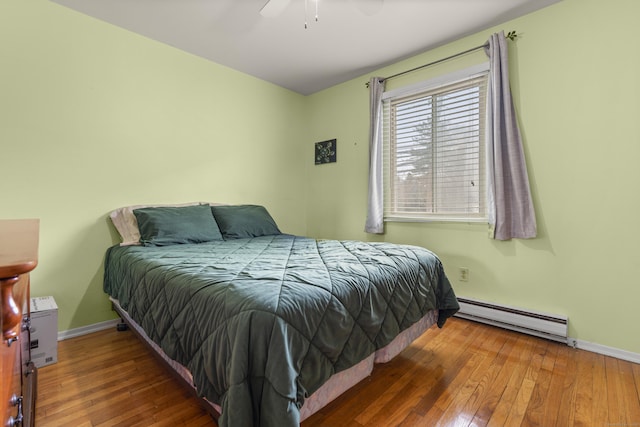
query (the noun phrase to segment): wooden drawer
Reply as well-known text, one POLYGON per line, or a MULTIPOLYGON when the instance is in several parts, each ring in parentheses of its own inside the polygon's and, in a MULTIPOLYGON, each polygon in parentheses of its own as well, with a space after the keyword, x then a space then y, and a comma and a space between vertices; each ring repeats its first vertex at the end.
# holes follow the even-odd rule
MULTIPOLYGON (((13 419, 19 418, 18 409, 22 408, 22 404, 16 399, 22 396, 22 378, 23 366, 24 344, 28 344, 28 330, 23 327, 23 310, 27 305, 29 293, 29 275, 20 275, 18 280, 14 283, 10 284, 5 283, 4 286, 11 286, 11 296, 19 313, 20 319, 7 333, 7 328, 3 328, 3 333, 10 336, 9 340, 4 338, 1 346, 2 364, 2 377, 3 387, 0 405, 5 423, 13 417, 13 419)), ((14 323, 13 316, 10 323, 14 323)), ((5 324, 3 315, 3 317, 3 327, 5 324)), ((5 293, 4 297, 8 297, 5 293)))
POLYGON ((32 426, 34 418, 35 396, 37 372, 30 362, 29 316, 30 281, 29 274, 37 265, 38 232, 39 224, 38 220, 0 220, 0 334, 2 340, 0 344, 0 422, 2 426, 32 426))

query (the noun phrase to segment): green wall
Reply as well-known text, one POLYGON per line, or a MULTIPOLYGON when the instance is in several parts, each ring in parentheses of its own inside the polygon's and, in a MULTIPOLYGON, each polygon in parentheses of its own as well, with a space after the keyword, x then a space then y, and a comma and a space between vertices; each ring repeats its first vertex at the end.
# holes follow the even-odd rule
MULTIPOLYGON (((501 242, 488 239, 486 224, 390 223, 384 236, 371 236, 363 232, 366 213, 368 158, 368 92, 364 86, 368 75, 310 96, 311 134, 315 140, 338 138, 338 163, 308 167, 307 194, 316 194, 307 204, 308 234, 319 237, 382 240, 426 246, 440 255, 458 295, 569 316, 570 336, 582 341, 640 353, 640 341, 637 330, 640 320, 640 227, 637 222, 640 205, 640 92, 639 83, 640 69, 640 28, 635 22, 640 13, 640 3, 635 0, 565 0, 557 4, 378 71, 375 75, 390 75, 483 44, 492 32, 516 30, 520 36, 509 45, 512 88, 523 135, 539 231, 537 239, 501 242), (470 268, 470 281, 458 281, 458 267, 470 268)), ((419 80, 468 63, 484 60, 481 52, 402 79, 419 80)))
MULTIPOLYGON (((640 34, 634 18, 640 14, 640 3, 635 0, 568 0, 385 68, 374 74, 386 76, 484 43, 491 32, 517 30, 519 39, 510 43, 512 86, 522 129, 539 229, 537 239, 499 242, 488 239, 486 225, 391 223, 383 237, 363 233, 366 210, 368 157, 368 75, 305 97, 42 0, 0 2, 0 154, 2 161, 0 218, 36 217, 41 219, 40 265, 33 274, 33 296, 54 295, 59 306, 59 330, 67 330, 113 318, 102 284, 103 251, 117 240, 106 216, 111 209, 130 204, 197 200, 265 204, 286 232, 326 238, 381 240, 422 245, 439 253, 459 295, 569 316, 571 337, 640 354, 639 324, 640 228, 635 222, 640 206, 639 86, 640 56, 637 46, 640 34), (313 142, 338 138, 338 163, 314 166, 313 142), (457 268, 470 268, 470 282, 457 281, 457 268)), ((482 52, 389 83, 397 86, 484 59, 482 52)))
POLYGON ((103 258, 106 248, 118 241, 106 215, 113 209, 130 204, 201 201, 265 204, 284 231, 303 234, 306 230, 302 180, 291 178, 305 175, 300 141, 305 139, 305 97, 102 22, 44 0, 15 1, 0 1, 0 154, 2 166, 0 218, 41 218, 39 265, 32 275, 32 296, 54 295, 59 308, 59 330, 63 331, 113 318, 108 300, 102 289, 103 258))

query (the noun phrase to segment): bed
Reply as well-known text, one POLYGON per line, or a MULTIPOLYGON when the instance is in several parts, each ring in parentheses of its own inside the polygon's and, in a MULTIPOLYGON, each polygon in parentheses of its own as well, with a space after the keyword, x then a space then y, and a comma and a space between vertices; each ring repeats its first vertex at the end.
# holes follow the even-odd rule
POLYGON ((322 240, 282 233, 264 207, 253 205, 230 206, 203 204, 189 204, 185 206, 126 207, 113 212, 111 217, 124 243, 108 248, 105 259, 104 289, 122 315, 215 410, 220 426, 295 426, 345 390, 371 373, 374 363, 388 361, 434 323, 440 327, 460 308, 439 259, 431 252, 421 247, 377 242, 322 240))

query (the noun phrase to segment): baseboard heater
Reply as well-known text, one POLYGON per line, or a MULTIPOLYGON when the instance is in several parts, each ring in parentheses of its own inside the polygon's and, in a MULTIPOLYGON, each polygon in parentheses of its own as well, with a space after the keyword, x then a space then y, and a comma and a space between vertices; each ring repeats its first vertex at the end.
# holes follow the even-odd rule
POLYGON ((462 298, 458 298, 460 309, 455 316, 495 326, 561 342, 568 343, 568 317, 543 313, 515 308, 472 299, 462 298))

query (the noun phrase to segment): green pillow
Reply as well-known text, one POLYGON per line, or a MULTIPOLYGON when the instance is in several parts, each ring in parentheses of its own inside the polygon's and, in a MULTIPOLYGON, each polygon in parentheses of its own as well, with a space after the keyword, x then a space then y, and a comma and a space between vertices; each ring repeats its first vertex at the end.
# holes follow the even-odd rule
POLYGON ((211 206, 211 210, 222 234, 225 239, 233 239, 257 237, 261 236, 281 234, 275 222, 268 212, 263 206, 255 205, 228 205, 226 206, 211 206))
POLYGON ((133 210, 141 236, 140 241, 144 246, 163 246, 177 244, 198 243, 216 240, 222 240, 222 236, 215 220, 212 215, 209 205, 193 205, 195 206, 171 207, 156 207, 142 208, 133 210))

